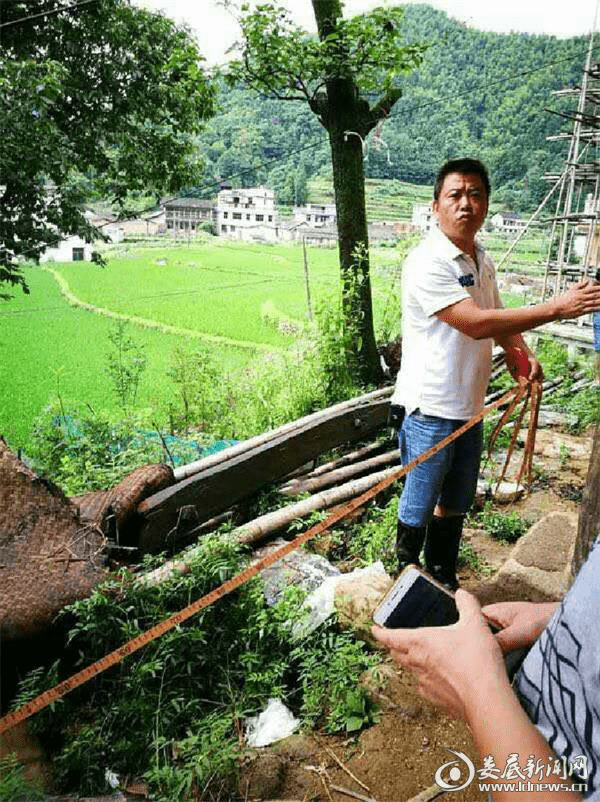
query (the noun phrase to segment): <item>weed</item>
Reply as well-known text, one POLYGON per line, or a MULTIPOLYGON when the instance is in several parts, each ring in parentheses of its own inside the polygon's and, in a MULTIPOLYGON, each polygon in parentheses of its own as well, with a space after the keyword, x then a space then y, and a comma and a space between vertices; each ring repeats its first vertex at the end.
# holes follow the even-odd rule
POLYGON ((293 656, 300 666, 299 674, 303 695, 301 713, 306 723, 312 725, 323 723, 325 731, 332 732, 343 730, 352 732, 378 720, 377 711, 366 690, 358 681, 361 674, 375 663, 376 657, 366 653, 362 645, 348 632, 336 634, 318 629, 309 639, 309 643, 303 643, 294 650, 293 656))
POLYGON ((141 427, 141 419, 135 418, 112 424, 100 416, 79 416, 72 410, 75 414, 67 415, 65 411, 50 407, 35 421, 31 447, 29 455, 36 471, 59 485, 67 495, 77 495, 88 490, 110 487, 139 465, 160 461, 165 457, 157 439, 147 440, 139 437, 138 432, 141 427))
POLYGON ((563 471, 565 468, 570 458, 570 450, 565 444, 561 442, 559 447, 558 462, 558 467, 559 471, 563 471))
POLYGON ((9 754, 0 758, 0 802, 32 802, 44 799, 44 794, 41 790, 30 783, 25 776, 24 768, 19 762, 16 754, 9 754))
POLYGON ((114 325, 109 331, 109 339, 114 349, 107 354, 107 372, 113 383, 113 387, 123 410, 127 409, 135 403, 141 377, 146 367, 146 358, 140 345, 135 342, 132 337, 126 334, 127 322, 123 320, 117 320, 114 325))
POLYGON ((177 413, 171 404, 171 431, 175 434, 175 428, 182 429, 187 434, 191 426, 198 430, 210 428, 212 421, 219 416, 221 404, 219 399, 227 397, 227 392, 219 378, 219 372, 207 348, 199 347, 191 351, 178 346, 173 350, 172 364, 166 373, 176 384, 181 411, 177 413))
POLYGON ((354 559, 359 566, 366 566, 378 560, 382 561, 387 571, 391 573, 397 569, 397 559, 395 555, 395 540, 397 525, 397 511, 398 503, 397 498, 394 494, 383 508, 379 507, 372 508, 367 518, 351 528, 346 537, 347 547, 350 558, 354 559))
POLYGON ((491 536, 505 543, 513 543, 527 531, 528 527, 527 522, 518 515, 515 511, 509 512, 502 510, 496 510, 492 508, 492 504, 489 502, 485 504, 483 511, 477 514, 476 519, 479 525, 483 527, 491 536))
POLYGON ((459 567, 468 567, 480 578, 488 576, 494 572, 494 568, 480 555, 468 541, 462 540, 459 547, 458 564, 459 567))

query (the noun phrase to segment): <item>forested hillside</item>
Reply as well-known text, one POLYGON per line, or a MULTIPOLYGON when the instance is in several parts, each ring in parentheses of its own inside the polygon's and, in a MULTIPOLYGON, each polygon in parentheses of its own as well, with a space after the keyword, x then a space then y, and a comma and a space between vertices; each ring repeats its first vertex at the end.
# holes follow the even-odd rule
MULTIPOLYGON (((549 187, 540 177, 559 168, 565 159, 565 144, 545 141, 548 135, 567 130, 569 122, 547 110, 561 111, 572 107, 572 102, 554 96, 553 91, 580 82, 588 44, 585 36, 562 40, 549 36, 486 33, 470 29, 427 5, 410 5, 405 7, 404 36, 406 43, 421 41, 431 44, 420 69, 402 78, 404 94, 383 126, 369 138, 366 154, 366 176, 430 184, 441 160, 466 153, 485 159, 491 170, 496 196, 507 206, 523 212, 535 207, 549 187)), ((239 186, 267 182, 273 186, 281 203, 304 202, 307 178, 329 173, 330 158, 324 130, 303 102, 268 100, 243 89, 228 89, 223 85, 220 95, 220 109, 198 141, 206 164, 204 195, 217 191, 219 180, 229 180, 239 186)))

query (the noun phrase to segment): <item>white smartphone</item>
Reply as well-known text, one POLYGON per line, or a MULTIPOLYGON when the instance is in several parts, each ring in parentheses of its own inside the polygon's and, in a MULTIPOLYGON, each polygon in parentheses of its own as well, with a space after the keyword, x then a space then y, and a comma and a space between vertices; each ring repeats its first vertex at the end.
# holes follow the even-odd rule
POLYGON ((390 628, 412 628, 449 625, 458 621, 459 616, 453 593, 417 566, 406 566, 374 612, 373 619, 376 624, 390 628))

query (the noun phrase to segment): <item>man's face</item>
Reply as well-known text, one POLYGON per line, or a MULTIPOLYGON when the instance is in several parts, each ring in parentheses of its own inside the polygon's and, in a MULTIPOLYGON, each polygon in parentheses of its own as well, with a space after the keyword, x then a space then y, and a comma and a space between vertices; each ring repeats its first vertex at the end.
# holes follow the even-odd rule
POLYGON ((488 201, 485 186, 481 177, 477 174, 449 173, 445 178, 439 194, 439 198, 433 201, 432 208, 437 217, 439 226, 443 233, 456 243, 467 243, 472 242, 477 232, 483 224, 488 210, 488 201))

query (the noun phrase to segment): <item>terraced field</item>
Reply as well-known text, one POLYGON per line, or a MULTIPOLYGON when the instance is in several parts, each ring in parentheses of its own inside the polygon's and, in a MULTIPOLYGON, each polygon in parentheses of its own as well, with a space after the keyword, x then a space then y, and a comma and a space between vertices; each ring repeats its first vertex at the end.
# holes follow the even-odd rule
MULTIPOLYGON (((0 306, 0 431, 14 448, 26 446, 34 418, 49 404, 61 401, 68 408, 77 403, 114 416, 120 414, 117 399, 106 371, 110 343, 109 334, 117 318, 130 320, 129 334, 143 347, 148 362, 138 393, 139 408, 164 408, 175 389, 168 375, 174 347, 208 346, 213 361, 225 374, 234 373, 271 351, 288 348, 301 336, 308 317, 303 255, 299 245, 258 246, 212 239, 200 244, 141 248, 122 245, 108 253, 108 266, 103 269, 91 263, 50 264, 39 268, 26 268, 31 295, 16 294, 14 299, 0 306)), ((377 323, 399 321, 398 268, 404 248, 375 248, 372 254, 373 292, 377 323)), ((311 248, 308 253, 312 307, 334 296, 338 283, 337 248, 311 248)))

